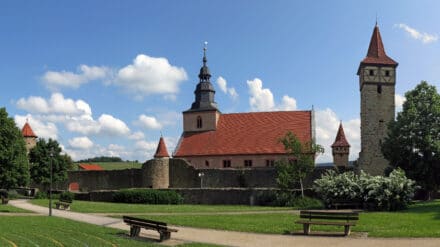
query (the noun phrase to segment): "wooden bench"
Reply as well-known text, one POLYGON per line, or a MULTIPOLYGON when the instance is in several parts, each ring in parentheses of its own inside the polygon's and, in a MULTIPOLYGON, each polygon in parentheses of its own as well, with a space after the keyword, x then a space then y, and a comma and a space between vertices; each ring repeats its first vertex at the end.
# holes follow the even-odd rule
POLYGON ((308 235, 310 233, 311 225, 325 225, 344 226, 344 235, 347 236, 350 234, 350 230, 351 226, 355 226, 356 222, 359 218, 359 212, 350 210, 301 210, 300 213, 300 220, 294 222, 298 224, 303 224, 304 235, 308 235))
POLYGON ((166 223, 151 220, 136 218, 135 217, 123 216, 123 220, 126 224, 130 225, 130 237, 135 237, 139 236, 140 230, 141 228, 155 230, 159 232, 160 236, 160 241, 170 239, 171 235, 171 232, 177 232, 178 230, 176 229, 168 228, 166 223))
POLYGON ((60 200, 57 202, 55 202, 56 208, 57 209, 70 210, 70 204, 73 202, 69 201, 60 200))

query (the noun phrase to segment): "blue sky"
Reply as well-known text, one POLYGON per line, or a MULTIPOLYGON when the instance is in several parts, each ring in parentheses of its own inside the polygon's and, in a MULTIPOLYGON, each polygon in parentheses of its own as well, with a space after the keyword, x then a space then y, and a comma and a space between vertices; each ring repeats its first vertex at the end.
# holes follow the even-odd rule
POLYGON ((2 62, 0 69, 0 106, 4 106, 20 128, 28 118, 36 134, 44 138, 56 138, 74 159, 105 155, 120 156, 124 159, 144 161, 151 158, 162 132, 171 153, 182 131, 181 112, 189 108, 194 99, 193 92, 198 81, 197 75, 201 65, 203 42, 208 41, 208 62, 212 75, 211 81, 216 89, 216 100, 222 113, 237 112, 283 110, 309 110, 313 106, 316 111, 317 141, 326 148, 326 154, 319 158, 319 162, 331 161, 331 151, 329 145, 333 142, 339 122, 342 119, 352 149, 350 157, 356 160, 359 150, 359 86, 356 74, 359 63, 365 56, 377 15, 378 22, 387 54, 399 63, 396 89, 398 105, 402 102, 404 94, 423 79, 439 87, 440 50, 438 38, 440 31, 439 2, 432 1, 256 1, 5 1, 0 9, 0 55, 2 62))

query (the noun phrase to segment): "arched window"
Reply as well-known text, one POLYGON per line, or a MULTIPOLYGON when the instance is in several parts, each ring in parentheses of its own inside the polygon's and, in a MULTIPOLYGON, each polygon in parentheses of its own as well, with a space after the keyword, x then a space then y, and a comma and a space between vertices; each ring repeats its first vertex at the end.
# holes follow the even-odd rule
POLYGON ((198 129, 202 128, 202 119, 199 115, 197 118, 197 127, 198 129))

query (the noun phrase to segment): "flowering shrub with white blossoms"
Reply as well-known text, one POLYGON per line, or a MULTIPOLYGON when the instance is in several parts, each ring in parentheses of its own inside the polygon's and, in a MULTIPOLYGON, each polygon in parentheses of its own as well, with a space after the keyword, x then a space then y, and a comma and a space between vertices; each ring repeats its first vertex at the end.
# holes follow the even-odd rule
POLYGON ((404 171, 400 169, 396 169, 390 173, 389 177, 379 176, 372 176, 367 174, 362 171, 358 175, 353 172, 338 173, 334 170, 330 170, 319 179, 315 180, 313 188, 323 201, 328 205, 335 201, 348 201, 362 203, 368 203, 374 205, 375 209, 392 211, 406 208, 412 199, 417 188, 414 181, 406 177, 404 171))

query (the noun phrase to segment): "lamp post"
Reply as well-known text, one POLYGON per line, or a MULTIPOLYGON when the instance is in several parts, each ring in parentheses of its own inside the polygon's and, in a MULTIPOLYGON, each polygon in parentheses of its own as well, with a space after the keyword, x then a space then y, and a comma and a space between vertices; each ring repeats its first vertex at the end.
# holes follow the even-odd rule
POLYGON ((53 165, 53 161, 54 151, 52 147, 50 150, 50 155, 49 153, 50 159, 50 180, 49 197, 49 216, 52 216, 52 181, 53 165))
POLYGON ((200 178, 200 188, 204 187, 203 186, 203 179, 204 173, 203 172, 199 172, 198 175, 200 178))

